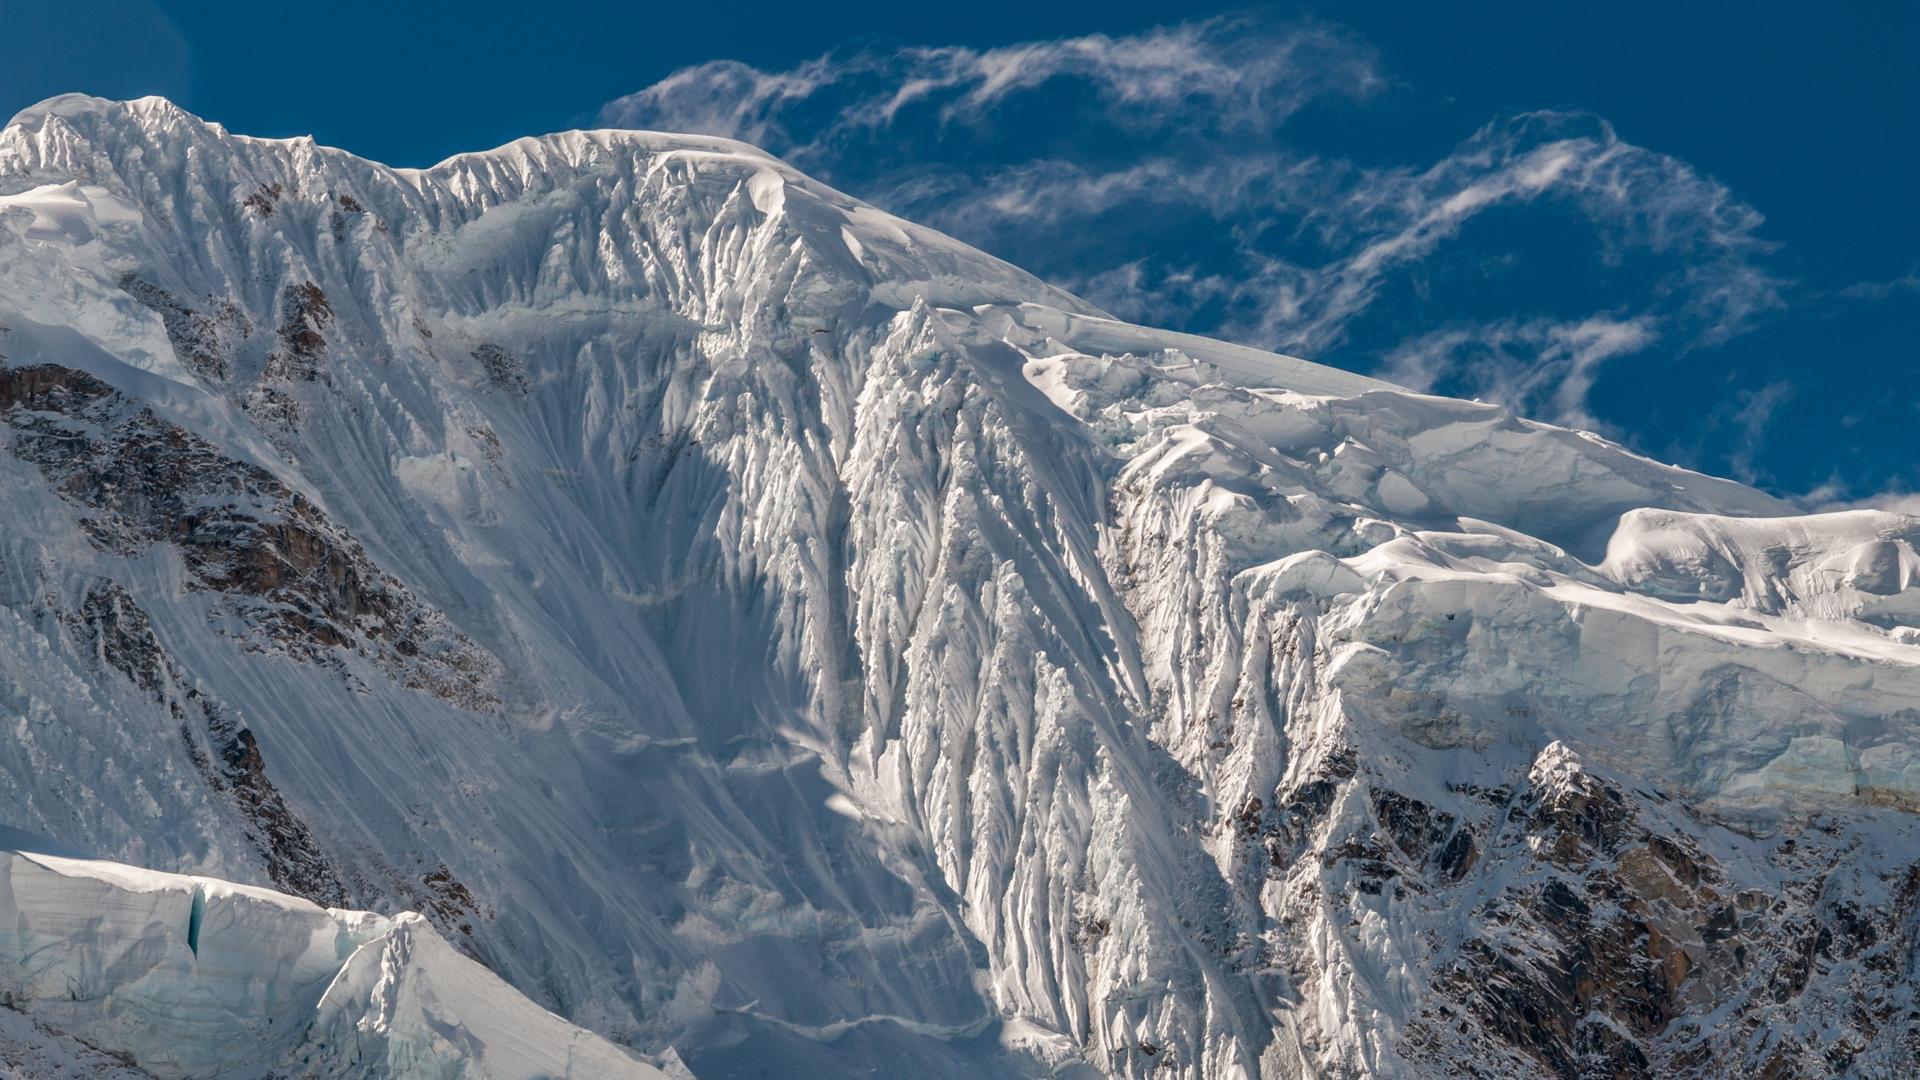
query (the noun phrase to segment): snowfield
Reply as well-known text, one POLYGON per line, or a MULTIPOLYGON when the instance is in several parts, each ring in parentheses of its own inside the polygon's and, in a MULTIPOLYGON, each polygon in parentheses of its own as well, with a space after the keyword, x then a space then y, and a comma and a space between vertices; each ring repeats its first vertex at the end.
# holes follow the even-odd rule
POLYGON ((399 171, 303 140, 236 137, 165 102, 66 97, 25 110, 0 133, 0 713, 0 822, 112 860, 0 853, 0 1062, 31 1072, 174 1076, 1077 1075, 1215 1077, 1896 1076, 1920 1055, 1920 519, 1871 511, 1811 516, 1747 487, 1647 460, 1603 439, 1244 347, 1124 324, 1002 262, 821 186, 755 149, 720 139, 621 131, 569 132, 399 171))

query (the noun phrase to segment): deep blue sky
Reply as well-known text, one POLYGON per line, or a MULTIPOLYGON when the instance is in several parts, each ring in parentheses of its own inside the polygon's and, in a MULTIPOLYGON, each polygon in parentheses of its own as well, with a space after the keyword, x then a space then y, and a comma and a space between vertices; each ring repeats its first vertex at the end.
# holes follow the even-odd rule
POLYGON ((1646 452, 1820 503, 1920 490, 1920 50, 1920 16, 1905 4, 1359 4, 1311 6, 977 3, 961 5, 604 5, 551 1, 507 15, 470 3, 304 5, 0 0, 0 115, 68 89, 119 97, 159 92, 239 133, 312 136, 391 164, 418 165, 527 134, 601 122, 704 129, 754 138, 848 191, 947 229, 1138 320, 1228 336, 1448 392, 1507 400, 1527 413, 1597 428, 1646 452), (877 106, 930 79, 935 88, 884 115, 877 106))

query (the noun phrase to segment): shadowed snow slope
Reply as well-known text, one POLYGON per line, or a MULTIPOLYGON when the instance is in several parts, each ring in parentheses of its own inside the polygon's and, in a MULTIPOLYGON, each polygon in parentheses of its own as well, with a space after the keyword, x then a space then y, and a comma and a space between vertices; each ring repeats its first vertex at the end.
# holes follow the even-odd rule
POLYGON ((12 882, 69 882, 101 922, 22 921, 99 993, 68 1001, 49 963, 9 975, 43 1056, 80 1037, 159 1074, 226 1070, 245 1030, 264 1070, 356 1036, 378 1064, 303 1063, 363 1075, 532 1075, 569 1055, 615 1051, 508 996, 469 956, 537 1003, 678 1072, 804 1075, 1512 1076, 1881 1075, 1920 1049, 1913 989, 1920 928, 1920 521, 1884 513, 1805 516, 1753 489, 1647 461, 1601 439, 1258 351, 1123 324, 999 261, 829 190, 748 146, 705 138, 600 130, 525 140, 422 170, 394 170, 304 141, 239 138, 161 102, 62 97, 21 113, 0 135, 0 606, 0 821, 117 859, 419 918, 345 915, 239 888, 14 856, 12 882), (225 969, 181 944, 191 922, 225 969), (193 970, 197 997, 155 978, 193 970))

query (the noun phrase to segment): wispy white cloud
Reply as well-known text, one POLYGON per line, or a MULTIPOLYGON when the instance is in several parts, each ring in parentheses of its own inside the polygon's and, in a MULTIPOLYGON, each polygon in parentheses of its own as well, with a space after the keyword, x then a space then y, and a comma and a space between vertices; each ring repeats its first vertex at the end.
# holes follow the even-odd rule
POLYGON ((1795 499, 1810 512, 1823 513, 1865 509, 1880 510, 1920 517, 1920 493, 1904 490, 1887 491, 1862 498, 1846 498, 1844 481, 1834 478, 1795 499))
POLYGON ((1837 295, 1846 299, 1873 302, 1885 300, 1893 296, 1907 294, 1920 294, 1920 265, 1904 274, 1887 280, 1860 282, 1838 290, 1837 295))
POLYGON ((1343 208, 1353 220, 1374 225, 1376 231, 1347 259, 1331 268, 1327 314, 1313 330, 1322 335, 1336 334, 1340 323, 1371 301, 1385 272, 1429 256, 1473 220, 1498 209, 1550 202, 1578 209, 1600 246, 1601 261, 1616 262, 1630 252, 1645 252, 1671 261, 1645 291, 1648 308, 1684 307, 1700 339, 1721 339, 1746 330, 1760 313, 1780 307, 1782 282, 1759 261, 1773 247, 1758 236, 1761 215, 1679 159, 1624 142, 1605 121, 1583 114, 1535 112, 1485 126, 1435 165, 1423 170, 1379 170, 1363 174, 1343 208))
POLYGON ((1737 396, 1731 410, 1731 420, 1735 433, 1728 459, 1730 470, 1736 478, 1748 483, 1755 483, 1761 480, 1757 464, 1768 430, 1781 410, 1795 394, 1795 388, 1786 381, 1776 380, 1754 389, 1742 391, 1737 396))
POLYGON ((1626 318, 1597 315, 1568 321, 1540 318, 1446 327, 1404 342, 1387 357, 1383 377, 1418 390, 1431 390, 1444 385, 1479 398, 1497 401, 1530 415, 1589 430, 1605 430, 1607 426, 1588 411, 1587 396, 1602 366, 1610 359, 1644 350, 1658 338, 1650 317, 1626 318))
MULTIPOLYGON (((1316 355, 1342 345, 1349 325, 1376 303, 1386 282, 1434 255, 1477 217, 1545 201, 1570 206, 1582 214, 1607 259, 1633 249, 1662 256, 1667 263, 1646 290, 1645 311, 1633 318, 1639 347, 1651 342, 1660 323, 1675 349, 1732 337, 1781 304, 1782 282, 1759 261, 1771 248, 1757 236, 1761 218, 1722 187, 1669 157, 1625 143, 1605 124, 1584 116, 1532 114, 1485 128, 1428 168, 1355 169, 1341 162, 1276 149, 1196 163, 1159 156, 1100 173, 1059 159, 1029 162, 976 179, 950 175, 936 182, 921 178, 882 194, 961 235, 990 237, 1009 228, 1066 232, 1120 209, 1160 204, 1204 214, 1217 224, 1237 255, 1231 271, 1168 263, 1150 254, 1068 275, 1065 283, 1127 318, 1180 321, 1210 307, 1225 312, 1213 330, 1272 347, 1316 355), (1316 263, 1275 253, 1267 234, 1277 221, 1316 235, 1316 263)), ((1498 345, 1515 346, 1512 334, 1498 334, 1498 345)))
POLYGON ((1309 108, 1360 106, 1394 85, 1367 44, 1339 28, 1240 15, 1119 36, 1093 35, 994 48, 861 46, 771 73, 729 61, 696 66, 605 106, 603 122, 731 135, 759 143, 859 195, 1013 259, 1125 318, 1207 332, 1307 356, 1383 364, 1390 377, 1500 400, 1534 414, 1598 429, 1588 395, 1610 359, 1656 347, 1678 354, 1742 334, 1781 305, 1786 282, 1771 268, 1759 214, 1682 160, 1629 143, 1592 115, 1539 111, 1491 121, 1434 161, 1362 165, 1290 138, 1290 121, 1309 108), (1527 249, 1529 262, 1596 276, 1632 263, 1634 295, 1593 299, 1589 310, 1528 311, 1422 327, 1385 300, 1422 287, 1432 267, 1465 253, 1494 265, 1531 241, 1528 214, 1575 219, 1585 238, 1566 251, 1527 249), (1483 221, 1507 231, 1490 242, 1483 221))
POLYGON ((1341 30, 1309 22, 1281 27, 1248 16, 1226 16, 1118 37, 1100 34, 990 48, 865 46, 831 53, 778 73, 728 60, 697 65, 603 106, 599 119, 608 125, 656 127, 741 138, 802 159, 892 124, 916 109, 930 110, 941 124, 979 124, 1016 97, 1054 83, 1073 83, 1086 93, 1108 120, 1135 130, 1155 131, 1199 121, 1223 131, 1267 130, 1319 97, 1365 98, 1386 85, 1370 46, 1341 30))

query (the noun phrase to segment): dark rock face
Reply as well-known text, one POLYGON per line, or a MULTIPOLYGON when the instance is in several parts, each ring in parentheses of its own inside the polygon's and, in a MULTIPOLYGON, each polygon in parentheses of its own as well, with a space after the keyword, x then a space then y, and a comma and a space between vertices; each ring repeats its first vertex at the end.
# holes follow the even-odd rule
POLYGON ((280 321, 276 331, 280 347, 268 359, 263 376, 267 380, 285 382, 329 382, 329 376, 325 364, 326 342, 325 329, 334 319, 333 309, 324 291, 312 281, 288 286, 282 291, 280 321))
POLYGON ((408 688, 423 690, 474 710, 498 704, 489 687, 494 664, 485 654, 368 557, 358 543, 310 501, 261 468, 225 457, 210 444, 129 401, 93 376, 54 365, 0 370, 0 421, 12 430, 11 453, 38 466, 55 490, 86 513, 80 522, 96 547, 129 556, 160 543, 177 549, 195 587, 224 595, 223 607, 258 632, 244 643, 311 662, 336 665, 335 649, 361 654, 408 688))
POLYGON ((472 352, 472 356, 480 365, 489 383, 496 388, 522 395, 528 394, 529 388, 524 361, 501 346, 490 342, 479 344, 472 352))
POLYGON ((77 615, 68 621, 72 634, 109 669, 119 672, 169 711, 189 756, 208 786, 226 800, 243 822, 242 828, 277 888, 329 906, 343 906, 349 897, 334 866, 305 823, 295 814, 267 775, 266 763, 254 734, 196 688, 160 644, 147 615, 121 585, 102 578, 89 586, 77 615))
POLYGON ((249 212, 261 219, 272 218, 277 212, 277 203, 285 193, 285 187, 277 182, 261 185, 242 201, 242 207, 249 212))
MULTIPOLYGON (((244 649, 276 654, 336 671, 351 685, 359 685, 342 656, 357 655, 400 684, 471 710, 493 709, 495 661, 369 558, 363 547, 313 503, 263 468, 225 456, 211 444, 132 401, 86 372, 53 365, 0 368, 0 446, 39 469, 53 490, 80 512, 79 525, 97 549, 129 558, 163 545, 177 553, 191 588, 219 596, 209 622, 244 649)), ((494 915, 443 863, 425 863, 412 870, 358 857, 342 862, 300 817, 271 779, 270 748, 226 706, 209 696, 163 646, 150 618, 124 586, 101 577, 63 620, 74 642, 105 670, 119 673, 164 711, 200 779, 229 809, 275 887, 329 906, 361 905, 418 909, 458 941, 470 941, 475 923, 494 915)))
POLYGON ((108 667, 121 673, 149 694, 158 695, 171 675, 170 664, 153 633, 149 618, 122 586, 107 579, 100 579, 90 587, 83 600, 78 624, 86 641, 108 667))
MULTIPOLYGON (((1262 904, 1274 922, 1259 960, 1299 987, 1324 977, 1322 966, 1298 942, 1316 922, 1349 927, 1384 918, 1400 929, 1395 954, 1413 965, 1418 1014, 1392 1037, 1393 1052, 1422 1075, 1494 1078, 1540 1076, 1581 1080, 1651 1080, 1663 1078, 1891 1076, 1879 1062, 1920 1059, 1920 863, 1889 862, 1862 875, 1858 851, 1878 827, 1789 820, 1773 835, 1754 837, 1655 793, 1636 790, 1549 748, 1528 774, 1497 785, 1446 784, 1442 801, 1407 794, 1408 778, 1389 776, 1337 743, 1273 794, 1224 811, 1218 827, 1268 854, 1262 904)), ((1906 817, 1890 810, 1881 821, 1890 836, 1905 836, 1906 817)), ((1891 840, 1886 851, 1911 851, 1909 841, 1891 840)))
POLYGON ((1870 1045, 1920 1048, 1920 1018, 1905 982, 1920 946, 1920 866, 1887 867, 1884 879, 1865 890, 1885 899, 1870 915, 1855 901, 1828 897, 1822 885, 1847 854, 1840 844, 1785 841, 1771 853, 1783 893, 1743 886, 1692 837, 1714 827, 1657 798, 1576 769, 1536 781, 1512 803, 1491 840, 1505 885, 1469 911, 1455 958, 1434 983, 1441 1006, 1427 1009, 1412 1038, 1416 1060, 1454 1062, 1465 1076, 1506 1076, 1513 1067, 1565 1078, 1719 1077, 1746 1071, 1779 1078, 1847 1075, 1846 1062, 1870 1045), (1502 1047, 1502 1059, 1456 1057, 1463 1039, 1502 1047), (1808 1016, 1820 1016, 1824 1037, 1799 1035, 1808 1016))
POLYGON ((415 908, 450 936, 457 933, 462 938, 471 938, 474 928, 473 921, 479 918, 492 919, 495 915, 492 909, 483 907, 465 884, 456 878, 443 862, 419 878, 419 887, 406 886, 401 891, 408 899, 409 906, 415 908))
POLYGON ((251 334, 251 323, 239 308, 227 301, 212 301, 210 313, 189 307, 168 291, 131 273, 120 280, 120 287, 140 303, 161 316, 170 343, 177 357, 191 370, 204 379, 224 382, 231 374, 230 357, 235 343, 251 334))
POLYGON ((332 384, 327 364, 327 329, 335 317, 330 300, 319 286, 309 281, 285 286, 281 291, 274 350, 267 356, 255 384, 235 396, 235 400, 275 440, 301 429, 305 416, 299 386, 332 384))

